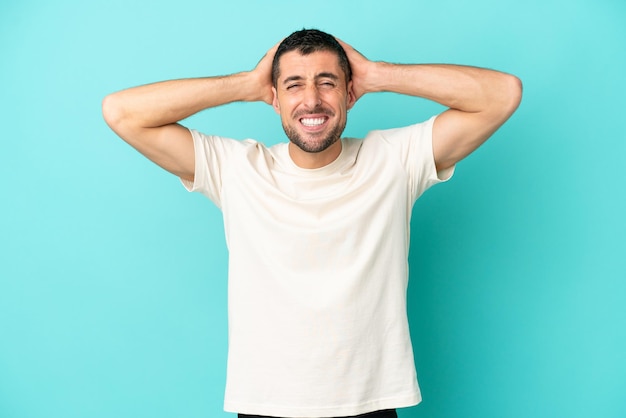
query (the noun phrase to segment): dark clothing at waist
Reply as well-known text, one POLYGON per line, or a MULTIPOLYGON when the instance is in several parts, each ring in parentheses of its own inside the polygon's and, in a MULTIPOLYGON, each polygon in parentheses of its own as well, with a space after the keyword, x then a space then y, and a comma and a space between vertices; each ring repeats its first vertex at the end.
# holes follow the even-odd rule
MULTIPOLYGON (((371 412, 354 416, 346 417, 334 417, 337 418, 397 418, 397 414, 394 408, 393 409, 385 410, 371 412)), ((238 414, 238 418, 282 418, 280 417, 272 417, 256 415, 238 414)))

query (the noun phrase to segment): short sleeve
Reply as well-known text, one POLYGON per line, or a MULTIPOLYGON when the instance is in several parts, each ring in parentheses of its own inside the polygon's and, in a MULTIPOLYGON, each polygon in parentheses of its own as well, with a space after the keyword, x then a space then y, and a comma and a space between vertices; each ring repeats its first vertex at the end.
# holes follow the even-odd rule
POLYGON ((223 180, 225 173, 225 168, 228 167, 228 161, 232 158, 233 150, 237 141, 231 139, 210 135, 206 135, 195 130, 190 130, 193 140, 194 146, 195 160, 194 181, 180 179, 186 189, 191 192, 200 192, 211 200, 219 207, 221 207, 221 195, 223 180))
POLYGON ((452 177, 455 167, 453 167, 437 172, 434 159, 432 136, 434 122, 437 116, 433 116, 427 121, 417 124, 401 128, 378 131, 393 149, 399 153, 401 161, 409 177, 409 191, 414 201, 422 195, 427 189, 436 184, 447 181, 452 177))

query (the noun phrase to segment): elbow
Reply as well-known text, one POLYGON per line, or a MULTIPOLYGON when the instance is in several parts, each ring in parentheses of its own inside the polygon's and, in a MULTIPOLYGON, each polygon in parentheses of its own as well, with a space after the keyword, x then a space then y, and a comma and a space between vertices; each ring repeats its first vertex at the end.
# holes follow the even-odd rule
POLYGON ((105 122, 118 136, 128 142, 128 138, 134 133, 135 126, 129 113, 124 101, 119 96, 116 92, 105 97, 102 101, 102 114, 105 122))
POLYGON ((115 131, 117 126, 119 126, 122 119, 122 113, 121 108, 115 94, 110 94, 103 99, 102 104, 102 114, 105 121, 109 127, 115 131))
POLYGON ((507 112, 509 116, 518 108, 521 102, 522 98, 523 87, 521 79, 515 76, 510 74, 506 74, 505 77, 504 85, 502 90, 504 94, 503 97, 503 105, 507 112))
POLYGON ((487 100, 489 101, 484 114, 490 122, 489 123, 494 130, 498 128, 508 120, 517 109, 521 102, 523 89, 521 80, 516 76, 504 73, 501 73, 491 86, 491 95, 487 100))

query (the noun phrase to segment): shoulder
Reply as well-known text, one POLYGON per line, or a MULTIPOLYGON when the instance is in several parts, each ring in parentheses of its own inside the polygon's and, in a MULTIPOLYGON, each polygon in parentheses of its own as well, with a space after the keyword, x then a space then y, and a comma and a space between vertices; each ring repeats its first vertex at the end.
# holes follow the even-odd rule
POLYGON ((258 141, 251 139, 239 140, 223 136, 211 134, 207 134, 197 130, 193 129, 189 129, 191 134, 194 139, 194 142, 205 142, 211 145, 216 144, 224 144, 227 146, 240 147, 244 147, 255 146, 255 144, 258 144, 258 141))
POLYGON ((267 147, 258 141, 253 139, 249 139, 239 140, 223 136, 207 134, 194 129, 190 129, 196 151, 202 154, 246 154, 252 152, 267 153, 267 147))

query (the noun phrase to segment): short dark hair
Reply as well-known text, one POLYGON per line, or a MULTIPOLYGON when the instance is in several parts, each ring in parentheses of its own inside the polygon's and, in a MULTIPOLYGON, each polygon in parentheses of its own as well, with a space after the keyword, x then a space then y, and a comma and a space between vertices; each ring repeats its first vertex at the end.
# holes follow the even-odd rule
POLYGON ((297 50, 300 54, 305 55, 320 51, 330 51, 337 54, 340 66, 346 77, 346 81, 351 81, 351 69, 348 58, 343 48, 337 40, 331 35, 325 32, 315 29, 302 29, 291 34, 281 42, 274 56, 272 66, 272 82, 275 87, 280 74, 279 61, 282 55, 293 50, 297 50))

